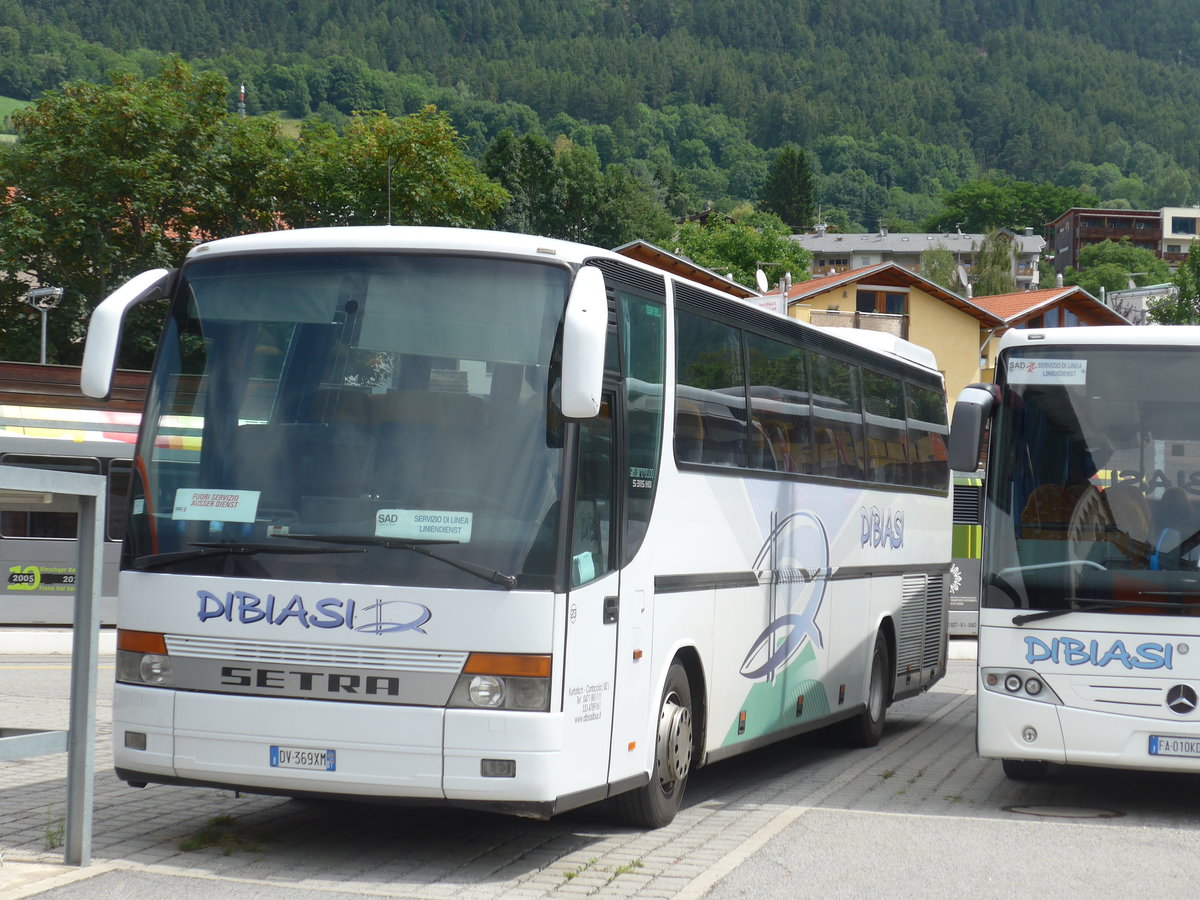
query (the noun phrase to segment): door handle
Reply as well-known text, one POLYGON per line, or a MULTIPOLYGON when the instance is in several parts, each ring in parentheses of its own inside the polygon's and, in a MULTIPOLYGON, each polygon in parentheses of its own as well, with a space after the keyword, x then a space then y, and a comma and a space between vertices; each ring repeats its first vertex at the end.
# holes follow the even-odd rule
POLYGON ((603 624, 607 625, 616 623, 618 621, 619 603, 619 596, 609 596, 604 598, 603 613, 603 624))

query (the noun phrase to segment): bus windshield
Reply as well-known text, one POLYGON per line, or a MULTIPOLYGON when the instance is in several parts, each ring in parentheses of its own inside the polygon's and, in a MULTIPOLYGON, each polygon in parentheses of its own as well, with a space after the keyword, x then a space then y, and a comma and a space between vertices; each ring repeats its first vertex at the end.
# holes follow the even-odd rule
POLYGON ((984 557, 984 606, 999 608, 1178 615, 1200 610, 1200 404, 1196 399, 1194 349, 1082 346, 1015 349, 1005 355, 997 372, 1003 398, 990 437, 984 557))
POLYGON ((125 566, 147 570, 339 583, 551 589, 554 585, 563 461, 561 420, 552 398, 557 388, 556 340, 567 297, 569 270, 558 265, 464 256, 379 253, 240 254, 202 258, 183 268, 152 377, 137 451, 125 566))

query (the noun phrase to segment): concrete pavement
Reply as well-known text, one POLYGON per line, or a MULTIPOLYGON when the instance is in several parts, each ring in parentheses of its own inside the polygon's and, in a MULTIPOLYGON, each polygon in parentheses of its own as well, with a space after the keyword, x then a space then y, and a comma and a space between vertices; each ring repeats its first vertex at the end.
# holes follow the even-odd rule
MULTIPOLYGON (((917 813, 949 792, 970 796, 982 764, 972 753, 974 667, 964 659, 951 663, 951 675, 928 694, 893 706, 882 745, 850 752, 812 735, 700 770, 693 776, 684 808, 672 826, 648 833, 617 827, 596 810, 581 810, 545 823, 461 811, 289 800, 214 790, 152 785, 140 792, 119 782, 111 771, 110 716, 112 656, 103 657, 100 677, 93 866, 78 870, 61 864, 61 831, 65 798, 65 755, 0 763, 0 897, 220 897, 302 900, 378 896, 491 900, 595 893, 613 897, 700 898, 749 865, 798 824, 798 812, 878 790, 881 770, 911 773, 906 792, 889 801, 917 813)), ((61 650, 14 656, 10 647, 70 646, 70 631, 21 639, 4 634, 9 656, 0 656, 0 678, 15 686, 0 697, 0 724, 27 727, 64 727, 70 659, 61 650)))

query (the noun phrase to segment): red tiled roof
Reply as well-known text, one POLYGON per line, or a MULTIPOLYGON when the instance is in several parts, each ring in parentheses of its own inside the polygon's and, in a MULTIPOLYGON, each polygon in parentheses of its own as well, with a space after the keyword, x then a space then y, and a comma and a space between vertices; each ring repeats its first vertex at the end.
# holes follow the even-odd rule
POLYGON ((986 296, 976 296, 972 298, 974 303, 1006 321, 1030 312, 1043 305, 1068 296, 1080 290, 1073 286, 986 296))

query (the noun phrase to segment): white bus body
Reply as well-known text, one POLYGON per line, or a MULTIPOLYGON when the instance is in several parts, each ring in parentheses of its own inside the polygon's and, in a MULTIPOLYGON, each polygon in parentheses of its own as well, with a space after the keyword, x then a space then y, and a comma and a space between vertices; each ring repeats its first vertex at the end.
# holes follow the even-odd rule
POLYGON ((926 689, 945 672, 950 517, 944 387, 928 353, 898 341, 889 352, 857 342, 851 330, 811 328, 599 249, 528 236, 427 228, 347 228, 263 234, 219 241, 194 249, 179 272, 148 273, 118 291, 93 316, 83 383, 101 394, 122 310, 148 296, 172 297, 139 439, 121 581, 114 733, 116 770, 125 780, 218 785, 264 793, 368 796, 485 807, 539 817, 611 797, 625 821, 655 827, 674 817, 691 767, 837 721, 860 743, 878 741, 887 704, 926 689), (192 449, 165 455, 155 441, 159 421, 193 415, 192 449))
POLYGON ((1193 504, 1200 491, 1200 409, 1193 380, 1200 369, 1200 327, 1091 327, 1009 331, 1000 342, 996 384, 965 388, 955 409, 950 460, 958 468, 973 464, 988 426, 978 659, 978 745, 981 756, 1002 759, 1011 778, 1040 777, 1051 763, 1185 771, 1200 771, 1200 655, 1188 652, 1200 646, 1200 571, 1197 567, 1200 522, 1193 504))

